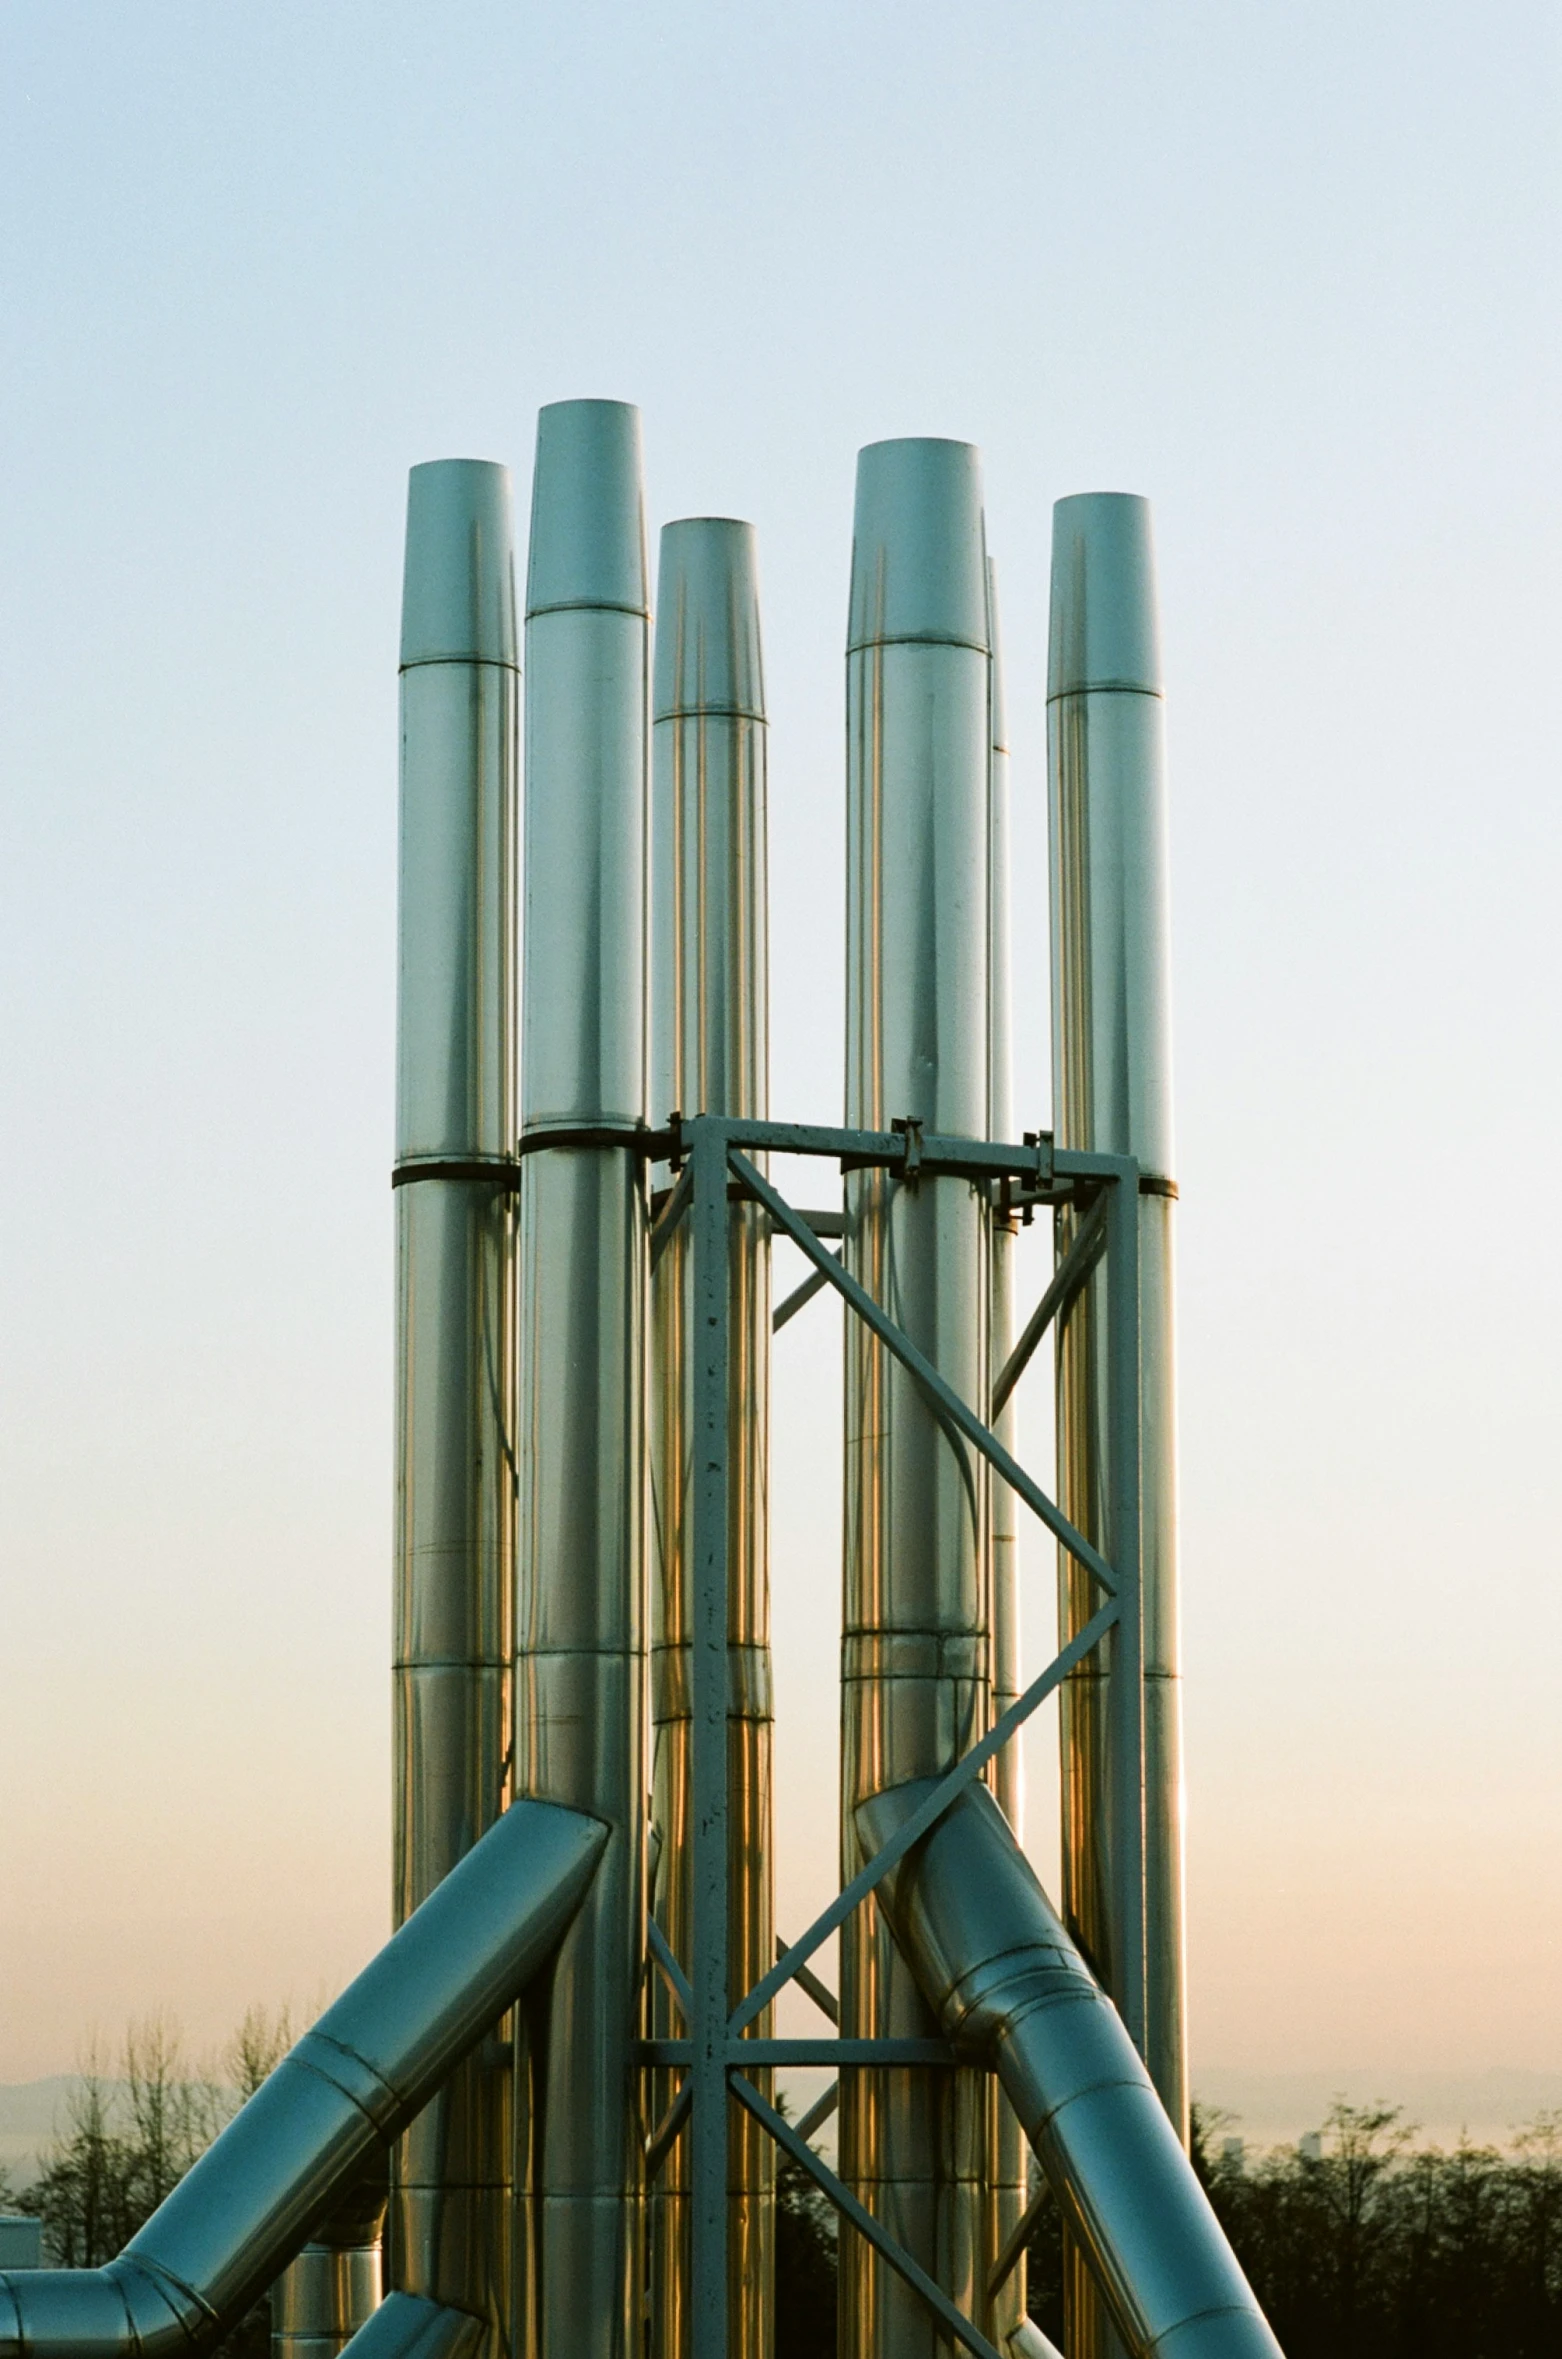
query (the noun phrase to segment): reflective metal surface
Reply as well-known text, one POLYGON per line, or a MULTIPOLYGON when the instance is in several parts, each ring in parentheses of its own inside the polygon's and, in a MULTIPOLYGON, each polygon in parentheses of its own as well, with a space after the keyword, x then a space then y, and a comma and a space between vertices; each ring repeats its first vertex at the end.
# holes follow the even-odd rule
POLYGON ((436 2304, 422 2297, 394 2293, 385 2300, 353 2339, 353 2359, 472 2359, 483 2338, 483 2324, 469 2313, 436 2304))
MULTIPOLYGON (((873 1129, 910 1117, 944 1133, 984 1136, 988 1117, 988 806, 990 783, 988 597, 978 458, 970 445, 928 440, 874 444, 859 455, 847 660, 847 1124, 873 1129)), ((992 1682, 986 1464, 941 1426, 912 1380, 857 1320, 845 1323, 845 1571, 842 1720, 843 1883, 860 1865, 855 1807, 880 1788, 946 1769, 989 1724, 992 1682)), ((981 2313, 988 2231, 988 2089, 979 2074, 879 2068, 842 2074, 840 2172, 857 2197, 970 2315, 981 2313)), ((864 1170, 847 1178, 845 1264, 967 1402, 985 1402, 990 1379, 986 1196, 958 1177, 907 1184, 864 1170)), ((860 2238, 841 2238, 842 2359, 931 2359, 941 2339, 930 2313, 860 2238)), ((874 1899, 848 1921, 841 1943, 842 2035, 924 2035, 932 2023, 874 1899)))
MULTIPOLYGON (((991 1795, 972 1786, 887 1878, 886 1908, 941 2030, 956 2046, 994 2066, 1128 2350, 1137 2359, 1278 2359, 1279 2350, 1127 2032, 1050 1905, 991 1795)), ((867 1803, 858 1814, 866 1848, 875 1850, 911 1815, 930 1787, 922 1781, 867 1803)))
POLYGON ((546 2358, 619 2359, 638 2347, 643 2299, 642 2158, 634 2053, 644 1941, 645 1806, 644 1459, 646 1204, 639 1160, 631 1147, 567 1140, 583 1127, 631 1132, 644 1119, 648 620, 637 412, 617 402, 567 402, 543 409, 539 421, 527 594, 519 1322, 519 1521, 514 1753, 516 1788, 589 1809, 612 1829, 607 1855, 545 1991, 527 2011, 516 2044, 517 2161, 528 2198, 517 2224, 527 2286, 518 2307, 518 2347, 546 2358))
MULTIPOLYGON (((402 640, 397 1149, 397 1335, 394 1692, 394 1907, 399 1924, 492 1823, 507 1801, 514 1560, 514 1202, 507 1168, 514 1144, 514 933, 518 681, 509 471, 481 461, 445 461, 414 468, 410 479, 402 640), (478 1176, 436 1176, 430 1166, 453 1163, 478 1176)), ((486 2317, 488 2359, 510 2349, 511 2081, 503 2043, 491 2043, 471 2059, 410 2130, 397 2156, 389 2228, 391 2283, 486 2317)), ((322 2259, 306 2274, 319 2300, 345 2298, 343 2268, 322 2259)))
MULTIPOLYGON (((1152 1182, 1173 1179, 1169 1021, 1169 933, 1162 689, 1148 503, 1103 493, 1059 501, 1055 515, 1049 714, 1056 1118, 1058 1145, 1133 1154, 1152 1182)), ((1143 1193, 1140 1212, 1144 1642, 1146 1689, 1147 2061, 1173 2122, 1185 2136, 1182 1819, 1170 1194, 1143 1193)), ((1112 1986, 1111 1865, 1100 1713, 1094 1674, 1076 1676, 1065 1698, 1065 1913, 1112 1986)), ((1105 1277, 1099 1272, 1069 1323, 1060 1357, 1060 1502, 1087 1534, 1098 1531, 1107 1467, 1100 1336, 1105 1277)), ((1077 1585, 1063 1578, 1068 1629, 1087 1611, 1077 1585)))
MULTIPOLYGON (((1048 707, 1052 896, 1055 1117, 1058 1145, 1132 1153, 1152 1179, 1173 1179, 1163 692, 1148 503, 1123 494, 1066 498, 1055 509, 1048 707)), ((1183 1974, 1182 1768, 1177 1572, 1171 1196, 1146 1192, 1140 1205, 1141 1529, 1145 1695, 1145 1974, 1147 2063, 1179 2136, 1187 2133, 1183 1974)), ((1111 1990, 1118 1984, 1107 1702, 1113 1662, 1110 1647, 1069 1681, 1062 1707, 1065 1918, 1111 1990)), ((1103 1345, 1108 1278, 1098 1270, 1062 1332, 1058 1356, 1059 1501, 1088 1537, 1102 1536, 1110 1465, 1103 1345)), ((1065 1637, 1092 1611, 1085 1577, 1060 1559, 1061 1614, 1065 1637)), ((1091 2293, 1076 2271, 1070 2276, 1079 2315, 1070 2339, 1091 2359, 1091 2293)), ((1059 1245, 1066 1248, 1075 1224, 1063 1215, 1059 1245)))
POLYGON ((608 1841, 607 1830, 586 1815, 527 1800, 514 1805, 428 1898, 280 2064, 111 2265, 99 2270, 39 2270, 0 2278, 0 2354, 6 2359, 186 2358, 219 2340, 356 2186, 377 2149, 400 2134, 550 1957, 585 1894, 608 1841))
MULTIPOLYGON (((1011 941, 1010 937, 1010 780, 995 567, 988 559, 988 633, 991 651, 988 846, 988 1136, 998 1141, 1013 1138, 1011 941)), ((1018 1503, 1007 1483, 989 1478, 989 1536, 991 1571, 994 1716, 1002 1715, 1020 1693, 1020 1609, 1018 1587, 1018 1503)), ((988 2276, 1026 2209, 1028 2184, 1025 2140, 1011 2107, 996 2081, 989 2089, 989 2211, 983 2271, 988 2276)), ((1013 1341, 1013 1259, 1016 1219, 994 1210, 990 1227, 989 1364, 993 1383, 1005 1366, 1013 1341)), ((1026 2320, 1026 2262, 1023 2252, 993 2297, 987 2326, 999 2345, 1026 2320)), ((993 1791, 1018 1839, 1023 1840, 1024 1778, 1021 1743, 1007 1745, 994 1764, 993 1791)), ((1017 1420, 1010 1402, 991 1421, 1000 1441, 1017 1455, 1017 1420)))
MULTIPOLYGON (((271 2359, 334 2359, 380 2306, 383 2290, 381 2232, 387 2197, 389 2156, 381 2155, 285 2270, 271 2291, 271 2359)), ((475 2335, 481 2332, 479 2320, 463 2313, 475 2335)))
MULTIPOLYGON (((653 694, 652 891, 652 1117, 710 1112, 763 1117, 769 1114, 765 720, 753 527, 728 519, 688 519, 662 529, 653 694)), ((730 1211, 728 1562, 728 1782, 729 2002, 735 2005, 772 1962, 774 1951, 768 1541, 770 1258, 767 1223, 756 1205, 734 1201, 730 1211)), ((687 1222, 674 1231, 653 1275, 652 1548, 652 1818, 658 1844, 651 1905, 676 1958, 692 1969, 692 1496, 691 1237, 687 1222)), ((728 2334, 733 2359, 763 2359, 771 2347, 774 2293, 774 2145, 748 2112, 729 2108, 728 2334)), ((690 2350, 689 2138, 671 2147, 651 2197, 653 2350, 672 2359, 690 2350)), ((685 2034, 660 1976, 651 1983, 653 2035, 685 2034)), ((674 2097, 678 2075, 656 2074, 651 2117, 660 2121, 674 2097)), ((772 2074, 758 2067, 753 2077, 768 2095, 772 2074)), ((769 2011, 751 2028, 768 2037, 769 2011)))

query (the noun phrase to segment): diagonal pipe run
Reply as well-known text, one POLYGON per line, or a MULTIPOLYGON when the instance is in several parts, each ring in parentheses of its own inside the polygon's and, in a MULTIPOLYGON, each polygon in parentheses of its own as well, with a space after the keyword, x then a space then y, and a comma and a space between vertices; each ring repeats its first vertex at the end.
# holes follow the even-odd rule
MULTIPOLYGON (((50 2269, 0 2275, 0 2359, 193 2359, 234 2324, 306 2242, 354 2182, 373 2150, 397 2137, 547 1961, 587 1890, 607 1839, 607 1828, 583 1813, 525 1798, 509 1808, 288 2054, 116 2259, 100 2269, 50 2269)), ((460 2359, 463 2315, 428 2302, 378 2327, 382 2337, 404 2320, 415 2359, 460 2359)))

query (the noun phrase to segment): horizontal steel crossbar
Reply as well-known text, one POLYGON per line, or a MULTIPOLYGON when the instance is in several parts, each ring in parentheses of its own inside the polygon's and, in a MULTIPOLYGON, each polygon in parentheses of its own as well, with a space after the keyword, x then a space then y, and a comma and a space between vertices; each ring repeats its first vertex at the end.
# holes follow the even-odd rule
POLYGON ((1117 1605, 1106 1603, 994 1724, 986 1736, 954 1765, 923 1803, 827 1907, 747 1995, 730 2018, 729 2029, 735 2034, 753 2021, 785 1983, 935 1823, 1040 1704, 1096 1646, 1119 1617, 1117 1605))
POLYGON ((835 2208, 919 2296, 950 2333, 976 2359, 1001 2359, 997 2350, 934 2281, 864 2207, 828 2166, 743 2075, 735 2073, 730 2083, 734 2095, 793 2160, 813 2178, 835 2208))
POLYGON ((1110 1565, 1036 1484, 976 1413, 955 1393, 930 1362, 831 1253, 816 1241, 807 1227, 739 1150, 729 1150, 729 1164, 737 1177, 877 1337, 912 1374, 941 1411, 988 1460, 1061 1543, 1088 1570, 1110 1597, 1116 1595, 1117 1579, 1110 1565))

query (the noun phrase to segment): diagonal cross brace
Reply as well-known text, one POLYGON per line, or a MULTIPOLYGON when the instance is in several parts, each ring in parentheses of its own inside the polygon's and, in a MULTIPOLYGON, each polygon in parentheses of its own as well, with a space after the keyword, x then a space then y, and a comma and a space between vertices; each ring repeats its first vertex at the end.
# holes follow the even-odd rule
POLYGON ((1071 1523, 1010 1454, 992 1431, 958 1396, 929 1361, 832 1254, 819 1244, 810 1229, 737 1148, 729 1148, 728 1161, 737 1179, 844 1298, 861 1319, 922 1386, 935 1406, 987 1459, 1063 1545, 1093 1575, 1109 1597, 1116 1595, 1118 1582, 1111 1566, 1071 1523))
POLYGON ((838 2212, 856 2229, 919 2296, 949 2332, 976 2359, 1001 2359, 997 2350, 936 2283, 861 2204, 798 2133, 740 2073, 731 2074, 731 2091, 770 2135, 818 2184, 838 2212))
POLYGON ((1115 1602, 1106 1603, 998 1720, 985 1737, 956 1763, 924 1802, 746 1996, 730 2017, 728 2031, 735 2036, 753 2021, 783 1985, 928 1830, 1040 1704, 1095 1647, 1119 1617, 1115 1602))

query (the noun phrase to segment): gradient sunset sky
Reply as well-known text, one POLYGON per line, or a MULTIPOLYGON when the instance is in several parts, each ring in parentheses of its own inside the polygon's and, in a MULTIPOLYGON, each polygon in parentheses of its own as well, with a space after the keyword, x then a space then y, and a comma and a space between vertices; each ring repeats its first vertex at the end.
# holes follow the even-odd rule
MULTIPOLYGON (((935 432, 980 443, 1001 588, 1014 759, 1018 1101, 1026 1128, 1047 1120, 1044 679, 1050 504, 1080 489, 1142 491, 1155 503, 1170 684, 1193 2060, 1208 2067, 1562 2069, 1562 1054, 1562 830, 1557 759, 1559 140, 1557 12, 1540 2, 991 0, 598 5, 8 0, 0 10, 0 1505, 0 2081, 71 2069, 85 2037, 159 2005, 214 2042, 253 2000, 305 2009, 352 1973, 388 1930, 392 1072, 397 620, 407 467, 448 454, 509 460, 523 518, 538 404, 604 394, 644 406, 651 525, 688 512, 751 516, 759 527, 771 727, 773 1110, 835 1120, 842 1073, 843 645, 855 451, 879 436, 935 432)), ((783 1925, 831 1889, 839 1546, 839 1321, 820 1304, 777 1339, 774 1556, 783 1925)), ((1056 1857, 1054 1730, 1030 1740, 1030 1840, 1045 1877, 1056 1857)), ((1051 1638, 1051 1549, 1029 1548, 1030 1662, 1051 1638)), ((1021 1409, 1032 1463, 1050 1465, 1045 1377, 1021 1409)))

